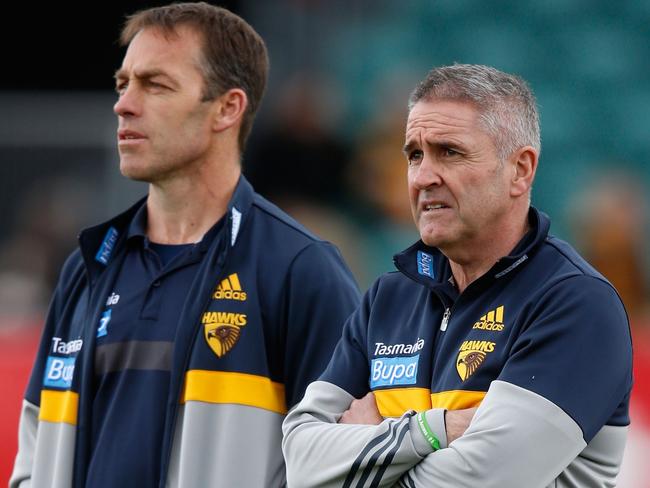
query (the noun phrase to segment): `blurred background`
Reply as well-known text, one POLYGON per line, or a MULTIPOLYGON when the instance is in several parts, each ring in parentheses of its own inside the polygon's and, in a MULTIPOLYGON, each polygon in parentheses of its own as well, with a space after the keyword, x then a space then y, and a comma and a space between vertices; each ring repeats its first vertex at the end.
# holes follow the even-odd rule
MULTIPOLYGON (((617 287, 627 305, 635 338, 635 388, 632 404, 632 427, 619 487, 650 487, 647 456, 650 446, 650 338, 648 237, 649 232, 648 193, 650 174, 650 2, 591 0, 500 1, 456 0, 235 0, 215 3, 230 8, 251 23, 267 42, 271 60, 269 87, 244 158, 244 171, 257 189, 316 232, 339 246, 364 290, 378 274, 392 269, 392 255, 417 240, 407 201, 405 177, 406 165, 401 152, 408 94, 431 67, 455 62, 487 64, 525 77, 537 95, 541 113, 542 153, 532 202, 552 217, 552 232, 574 244, 617 287)), ((113 2, 22 5, 16 2, 3 7, 3 20, 16 28, 0 30, 3 75, 0 79, 0 320, 0 374, 3 392, 0 406, 0 484, 7 480, 14 457, 20 403, 52 289, 64 258, 74 248, 78 231, 129 206, 147 188, 120 177, 115 142, 113 75, 124 56, 116 41, 125 14, 166 2, 113 2)))

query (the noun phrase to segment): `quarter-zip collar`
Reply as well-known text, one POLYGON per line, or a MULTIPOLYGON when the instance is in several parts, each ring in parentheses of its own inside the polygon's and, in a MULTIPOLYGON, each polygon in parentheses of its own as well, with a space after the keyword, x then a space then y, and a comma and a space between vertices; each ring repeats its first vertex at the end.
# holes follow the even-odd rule
MULTIPOLYGON (((89 281, 90 295, 87 321, 88 325, 84 333, 84 347, 81 354, 77 359, 75 376, 78 377, 79 391, 91 391, 93 378, 94 348, 96 329, 106 299, 118 274, 125 251, 131 223, 146 201, 145 196, 125 212, 106 222, 82 231, 79 237, 79 243, 89 281)), ((187 317, 189 324, 200 324, 199 317, 209 301, 209 291, 218 280, 231 250, 236 244, 239 234, 247 224, 254 196, 253 189, 242 174, 238 182, 223 219, 225 227, 219 237, 211 240, 204 238, 197 246, 200 252, 205 254, 180 316, 187 317)), ((184 372, 196 333, 195 327, 180 327, 175 339, 168 411, 162 448, 161 486, 165 486, 178 407, 178 400, 184 379, 184 372)), ((73 479, 75 487, 85 486, 85 481, 90 435, 89 431, 91 407, 88 395, 80 398, 73 479)))
MULTIPOLYGON (((394 256, 393 260, 396 267, 399 271, 411 279, 431 289, 439 292, 444 290, 448 292, 448 287, 453 280, 448 258, 437 248, 427 246, 420 240, 402 252, 394 256)), ((530 229, 519 242, 510 254, 501 258, 483 275, 470 284, 469 288, 482 288, 507 275, 526 263, 529 258, 539 247, 547 237, 550 226, 550 220, 547 215, 531 206, 529 209, 528 218, 530 229)))
MULTIPOLYGON (((147 197, 143 197, 126 211, 106 222, 83 230, 79 236, 79 244, 90 279, 92 284, 124 245, 128 238, 141 233, 145 215, 145 207, 147 197)), ((228 239, 232 248, 236 240, 253 200, 253 188, 242 174, 228 204, 226 214, 228 239)), ((198 244, 199 250, 203 253, 207 251, 212 241, 207 235, 198 244)))

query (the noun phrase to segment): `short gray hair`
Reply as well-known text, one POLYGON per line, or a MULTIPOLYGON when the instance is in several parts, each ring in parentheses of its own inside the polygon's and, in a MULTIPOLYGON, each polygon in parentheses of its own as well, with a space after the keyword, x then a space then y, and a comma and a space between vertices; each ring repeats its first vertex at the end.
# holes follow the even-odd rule
POLYGON ((409 99, 409 111, 421 100, 445 99, 465 101, 474 104, 481 113, 480 118, 483 127, 493 139, 499 158, 505 159, 518 149, 525 146, 532 146, 539 153, 541 149, 539 118, 535 97, 527 83, 520 77, 502 72, 494 68, 481 65, 456 64, 432 69, 412 93, 409 99))

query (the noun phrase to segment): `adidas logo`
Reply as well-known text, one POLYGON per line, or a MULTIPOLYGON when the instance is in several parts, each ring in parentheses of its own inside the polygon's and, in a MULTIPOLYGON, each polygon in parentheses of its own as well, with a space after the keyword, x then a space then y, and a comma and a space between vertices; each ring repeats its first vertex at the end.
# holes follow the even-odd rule
POLYGON ((476 329, 492 331, 502 331, 504 328, 504 306, 502 305, 484 315, 473 325, 473 329, 476 329))
POLYGON ((220 300, 224 299, 227 300, 233 300, 246 301, 248 295, 242 289, 237 273, 235 273, 230 275, 219 283, 213 295, 213 299, 220 300))

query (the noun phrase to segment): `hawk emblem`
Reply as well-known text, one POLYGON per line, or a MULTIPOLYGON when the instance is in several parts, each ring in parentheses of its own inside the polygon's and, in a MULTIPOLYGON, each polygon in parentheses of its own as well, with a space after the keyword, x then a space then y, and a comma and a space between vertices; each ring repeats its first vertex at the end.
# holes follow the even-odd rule
POLYGON ((247 324, 247 318, 246 314, 242 313, 219 311, 207 311, 203 313, 201 321, 204 326, 204 336, 208 345, 216 355, 220 358, 229 352, 238 341, 241 334, 241 328, 247 324))
POLYGON ((236 325, 213 323, 209 323, 204 325, 205 338, 209 346, 218 357, 220 358, 230 351, 237 342, 240 336, 240 327, 236 325))
POLYGON ((486 352, 475 350, 467 350, 459 352, 456 364, 456 368, 460 378, 464 381, 468 379, 478 368, 484 361, 486 357, 486 352))

